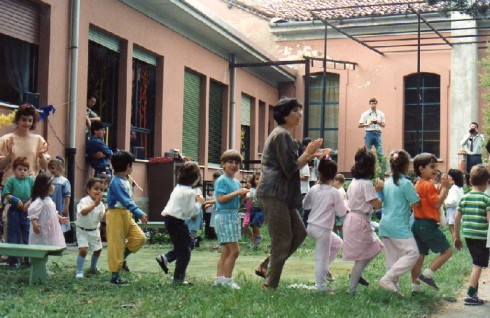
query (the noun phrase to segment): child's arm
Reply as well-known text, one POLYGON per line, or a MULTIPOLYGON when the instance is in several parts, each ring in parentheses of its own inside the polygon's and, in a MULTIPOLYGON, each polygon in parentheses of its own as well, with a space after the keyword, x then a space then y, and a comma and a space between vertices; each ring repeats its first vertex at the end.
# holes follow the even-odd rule
MULTIPOLYGON (((460 211, 458 210, 456 213, 455 218, 455 222, 454 226, 453 237, 454 245, 456 249, 461 250, 462 246, 462 243, 460 237, 460 228, 462 215, 460 211)), ((490 213, 488 213, 489 214, 490 216, 490 213)))
POLYGON ((132 199, 129 194, 124 187, 122 182, 119 177, 113 179, 110 186, 110 191, 112 196, 114 196, 113 201, 118 201, 136 217, 142 221, 142 223, 147 223, 147 219, 146 215, 136 204, 132 199))
MULTIPOLYGON (((102 199, 102 194, 100 194, 93 202, 93 203, 81 209, 79 212, 82 215, 86 215, 93 211, 100 203, 102 199)), ((79 202, 79 207, 81 207, 80 204, 79 202)))
POLYGON ((68 196, 66 196, 64 202, 64 208, 62 212, 62 214, 64 217, 68 217, 69 207, 70 201, 70 197, 68 196))
POLYGON ((229 194, 224 194, 217 197, 217 201, 221 204, 223 204, 230 201, 237 196, 242 196, 241 200, 244 200, 245 198, 246 193, 250 192, 248 191, 250 190, 245 188, 241 188, 229 194))
POLYGON ((436 209, 439 209, 443 204, 448 194, 449 190, 453 183, 452 179, 447 174, 443 174, 441 178, 441 189, 439 194, 439 198, 435 206, 436 209))
POLYGON ((39 235, 41 232, 41 228, 39 224, 37 219, 32 219, 31 222, 32 220, 33 230, 34 232, 39 235))
MULTIPOLYGON (((378 196, 382 195, 382 193, 384 186, 384 182, 378 178, 377 178, 374 186, 376 191, 378 194, 378 196)), ((377 210, 381 209, 382 205, 382 201, 379 197, 370 201, 373 206, 374 209, 377 210)))

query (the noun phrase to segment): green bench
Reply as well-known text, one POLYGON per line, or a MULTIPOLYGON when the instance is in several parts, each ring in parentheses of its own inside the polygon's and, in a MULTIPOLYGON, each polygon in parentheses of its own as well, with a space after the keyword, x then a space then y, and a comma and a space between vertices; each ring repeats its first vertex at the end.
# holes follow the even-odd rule
POLYGON ((46 282, 48 276, 46 264, 49 255, 55 255, 60 256, 66 247, 42 245, 29 245, 5 243, 0 243, 0 255, 19 257, 29 257, 31 265, 29 280, 29 284, 46 282))
MULTIPOLYGON (((165 228, 165 223, 162 221, 150 221, 146 223, 148 224, 138 223, 137 223, 140 228, 145 229, 160 229, 165 228)), ((71 226, 76 228, 76 225, 74 221, 72 221, 71 224, 71 226)))

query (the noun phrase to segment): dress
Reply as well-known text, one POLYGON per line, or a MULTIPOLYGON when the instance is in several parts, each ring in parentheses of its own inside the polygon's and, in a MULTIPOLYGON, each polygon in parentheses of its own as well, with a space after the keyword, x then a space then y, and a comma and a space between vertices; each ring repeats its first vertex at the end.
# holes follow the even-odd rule
MULTIPOLYGON (((51 197, 55 203, 56 209, 61 216, 65 207, 65 197, 71 197, 71 186, 69 180, 63 176, 59 176, 54 178, 53 183, 55 189, 51 197)), ((69 222, 68 224, 61 224, 62 232, 66 232, 72 229, 69 222)), ((68 221, 70 221, 68 214, 68 221)))
POLYGON ((349 186, 347 193, 348 197, 348 203, 350 212, 345 219, 343 228, 344 250, 343 259, 348 261, 365 260, 370 259, 376 255, 382 250, 383 246, 377 235, 373 231, 370 224, 370 219, 373 209, 373 205, 370 201, 377 198, 376 190, 370 180, 362 179, 354 179, 349 186))
POLYGON ((59 222, 58 215, 56 211, 55 204, 51 198, 48 196, 42 199, 38 197, 30 204, 28 211, 28 216, 30 220, 37 219, 41 229, 41 233, 37 235, 34 231, 31 223, 30 227, 29 244, 40 245, 66 246, 65 240, 59 222))

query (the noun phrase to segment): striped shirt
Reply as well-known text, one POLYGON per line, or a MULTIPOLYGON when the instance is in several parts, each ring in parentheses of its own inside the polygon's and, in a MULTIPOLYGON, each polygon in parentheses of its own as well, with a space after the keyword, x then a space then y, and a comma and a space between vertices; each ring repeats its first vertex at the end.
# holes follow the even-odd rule
POLYGON ((462 223, 463 237, 465 238, 486 240, 488 231, 489 224, 487 219, 487 215, 490 211, 490 197, 483 192, 470 191, 462 198, 458 206, 458 210, 462 215, 462 223))

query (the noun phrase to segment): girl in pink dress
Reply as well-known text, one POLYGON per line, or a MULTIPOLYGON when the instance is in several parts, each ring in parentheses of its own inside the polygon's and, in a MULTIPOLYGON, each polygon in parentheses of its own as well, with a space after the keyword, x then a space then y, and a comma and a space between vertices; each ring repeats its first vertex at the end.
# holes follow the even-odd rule
POLYGON ((377 192, 381 192, 383 188, 383 181, 377 180, 374 187, 371 180, 375 174, 375 155, 364 148, 360 148, 355 155, 355 163, 351 170, 354 179, 347 190, 349 213, 346 218, 343 229, 344 237, 344 252, 343 256, 344 260, 355 261, 351 274, 349 288, 349 292, 354 294, 359 283, 367 286, 368 282, 362 277, 362 273, 369 263, 379 254, 383 247, 382 243, 372 229, 370 223, 371 215, 374 209, 381 209, 382 202, 378 197, 377 192))
POLYGON ((33 202, 30 205, 28 211, 28 217, 31 221, 29 240, 29 244, 40 245, 66 246, 64 236, 59 223, 65 224, 69 223, 66 217, 62 217, 57 213, 54 201, 51 199, 50 194, 54 193, 53 177, 44 173, 40 173, 35 180, 32 192, 32 198, 33 202))

